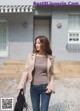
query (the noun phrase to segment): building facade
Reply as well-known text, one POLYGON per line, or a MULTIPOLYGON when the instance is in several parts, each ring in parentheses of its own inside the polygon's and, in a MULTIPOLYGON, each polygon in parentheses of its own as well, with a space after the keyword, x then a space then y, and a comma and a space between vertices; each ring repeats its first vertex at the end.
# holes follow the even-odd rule
POLYGON ((27 56, 33 49, 34 38, 38 36, 39 35, 44 35, 48 37, 50 41, 53 54, 56 58, 55 58, 57 61, 62 60, 79 61, 80 59, 80 1, 78 0, 62 0, 64 1, 58 0, 43 1, 35 0, 27 0, 29 1, 23 0, 25 1, 19 0, 9 0, 11 1, 5 0, 4 2, 1 0, 0 1, 0 45, 0 64, 1 64, 8 59, 18 60, 22 60, 26 59, 27 56))

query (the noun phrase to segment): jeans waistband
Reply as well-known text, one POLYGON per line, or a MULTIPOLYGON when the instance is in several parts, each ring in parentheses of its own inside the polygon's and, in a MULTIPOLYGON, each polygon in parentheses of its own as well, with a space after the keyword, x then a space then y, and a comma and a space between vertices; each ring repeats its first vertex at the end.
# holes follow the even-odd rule
POLYGON ((32 83, 31 82, 31 86, 37 87, 41 87, 49 85, 48 84, 48 83, 37 85, 36 85, 32 83))

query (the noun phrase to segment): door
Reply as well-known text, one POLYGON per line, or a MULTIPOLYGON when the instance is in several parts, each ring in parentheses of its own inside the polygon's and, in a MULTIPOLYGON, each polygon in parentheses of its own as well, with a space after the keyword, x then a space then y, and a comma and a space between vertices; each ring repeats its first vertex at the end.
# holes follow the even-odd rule
POLYGON ((43 35, 48 37, 50 41, 51 29, 51 18, 49 17, 37 17, 39 18, 35 17, 34 20, 34 38, 40 35, 43 35))

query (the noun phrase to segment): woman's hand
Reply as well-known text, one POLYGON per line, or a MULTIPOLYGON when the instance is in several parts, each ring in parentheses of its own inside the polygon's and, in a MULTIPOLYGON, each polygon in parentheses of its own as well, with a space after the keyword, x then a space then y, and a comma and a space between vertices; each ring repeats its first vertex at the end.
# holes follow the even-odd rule
POLYGON ((17 89, 17 95, 19 95, 20 89, 17 89))
POLYGON ((46 91, 46 93, 52 93, 52 90, 49 88, 47 88, 46 91))

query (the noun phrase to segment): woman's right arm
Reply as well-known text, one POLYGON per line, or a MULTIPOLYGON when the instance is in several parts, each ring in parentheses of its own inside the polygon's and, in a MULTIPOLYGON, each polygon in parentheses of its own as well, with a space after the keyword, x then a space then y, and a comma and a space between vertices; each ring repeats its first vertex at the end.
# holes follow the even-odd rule
POLYGON ((18 91, 20 91, 20 89, 21 89, 25 90, 26 84, 28 78, 29 68, 29 56, 26 61, 25 67, 23 73, 18 87, 18 91))

